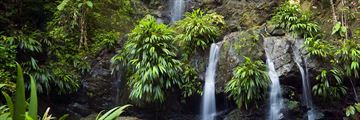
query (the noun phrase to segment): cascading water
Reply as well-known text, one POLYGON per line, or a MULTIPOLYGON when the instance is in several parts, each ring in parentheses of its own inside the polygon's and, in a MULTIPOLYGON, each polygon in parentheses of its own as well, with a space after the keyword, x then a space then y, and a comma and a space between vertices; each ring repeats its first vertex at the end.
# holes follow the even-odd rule
POLYGON ((220 46, 214 43, 211 46, 209 60, 208 66, 206 71, 204 91, 203 95, 202 110, 202 120, 212 120, 214 119, 216 114, 215 87, 216 68, 217 66, 219 52, 220 46))
POLYGON ((314 120, 316 115, 313 104, 310 89, 308 73, 307 64, 306 59, 303 59, 301 56, 301 52, 299 46, 296 46, 296 44, 293 48, 294 60, 298 67, 302 77, 302 81, 303 89, 302 87, 303 95, 303 100, 304 105, 306 105, 308 109, 307 116, 308 120, 314 120), (301 61, 303 63, 304 67, 301 65, 301 61))
POLYGON ((185 0, 170 0, 170 8, 171 8, 170 10, 171 22, 177 21, 177 20, 181 19, 184 13, 185 9, 185 0))
POLYGON ((266 61, 268 69, 268 74, 271 81, 270 96, 270 107, 268 119, 271 120, 277 120, 281 119, 282 115, 280 113, 281 108, 282 110, 283 102, 281 92, 281 88, 280 84, 279 77, 275 69, 275 67, 273 62, 271 59, 270 52, 265 46, 265 51, 267 60, 266 61))

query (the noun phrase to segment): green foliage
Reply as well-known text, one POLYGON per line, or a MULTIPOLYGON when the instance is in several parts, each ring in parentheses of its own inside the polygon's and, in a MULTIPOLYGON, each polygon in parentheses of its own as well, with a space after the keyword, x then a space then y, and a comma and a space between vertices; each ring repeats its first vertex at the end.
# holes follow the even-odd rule
POLYGON ((266 68, 263 62, 261 61, 251 61, 250 58, 245 57, 245 63, 244 63, 234 69, 234 77, 226 84, 225 91, 226 92, 230 94, 229 97, 232 97, 236 102, 239 108, 245 107, 247 110, 251 105, 255 105, 258 106, 258 104, 265 96, 265 94, 264 94, 267 90, 269 83, 269 77, 268 77, 266 72, 266 68))
POLYGON ((168 90, 174 85, 179 85, 181 81, 177 79, 178 73, 181 72, 181 65, 180 61, 176 59, 175 48, 172 43, 174 38, 173 31, 164 24, 157 24, 155 18, 149 15, 140 21, 139 25, 137 25, 133 31, 129 34, 129 38, 125 45, 123 49, 119 53, 122 55, 117 55, 113 57, 112 62, 120 61, 130 68, 130 78, 128 84, 131 89, 130 98, 134 100, 144 100, 148 102, 154 102, 152 101, 162 102, 164 101, 166 92, 168 90))
POLYGON ((345 40, 343 44, 341 45, 339 49, 336 50, 335 55, 335 62, 337 65, 338 69, 340 69, 344 72, 347 77, 359 78, 359 72, 358 74, 359 69, 360 57, 360 46, 353 40, 345 40))
POLYGON ((349 105, 349 106, 345 108, 345 113, 347 117, 355 118, 356 116, 355 115, 359 113, 360 113, 360 103, 356 103, 352 105, 349 105))
POLYGON ((223 21, 223 16, 219 15, 216 13, 205 14, 204 12, 199 9, 198 9, 190 13, 185 13, 185 18, 176 22, 175 26, 176 30, 180 33, 176 38, 176 39, 179 44, 179 46, 184 47, 183 50, 187 50, 186 51, 187 56, 191 55, 194 52, 199 49, 202 50, 206 48, 210 43, 215 42, 215 39, 219 36, 221 32, 221 28, 220 26, 225 24, 224 19, 223 21))
POLYGON ((26 112, 27 103, 25 99, 25 89, 23 73, 21 66, 17 63, 17 78, 15 96, 15 103, 14 105, 11 98, 6 92, 2 92, 6 100, 7 104, 8 105, 2 106, 0 112, 4 114, 0 114, 0 118, 5 119, 7 119, 12 120, 10 119, 19 120, 25 120, 25 118, 28 120, 28 119, 35 120, 37 119, 37 103, 36 84, 34 79, 30 75, 31 85, 31 89, 30 94, 31 92, 30 102, 28 108, 28 112, 26 112))
POLYGON ((191 96, 195 94, 201 94, 202 92, 202 85, 199 78, 198 77, 199 73, 197 72, 195 68, 194 68, 189 65, 185 64, 184 63, 182 67, 183 71, 183 74, 181 76, 181 81, 180 88, 182 91, 182 93, 183 97, 187 97, 191 96))
POLYGON ((314 36, 319 30, 319 29, 318 25, 312 22, 311 22, 309 13, 306 13, 301 10, 299 5, 297 4, 291 4, 290 2, 286 2, 278 8, 275 13, 271 20, 271 24, 275 24, 277 27, 282 28, 288 31, 293 33, 296 36, 302 35, 305 38, 314 36))
POLYGON ((324 69, 320 72, 322 73, 316 77, 316 81, 320 82, 313 86, 312 90, 314 94, 314 95, 319 96, 324 100, 334 99, 338 99, 347 93, 346 92, 347 88, 343 85, 342 78, 343 80, 342 75, 343 75, 342 71, 335 69, 328 70, 324 69))
POLYGON ((305 43, 304 41, 305 48, 309 53, 310 56, 316 56, 321 58, 325 58, 332 57, 333 55, 332 50, 333 52, 334 47, 328 43, 320 39, 315 38, 311 37, 308 38, 307 37, 305 43))
POLYGON ((10 44, 14 41, 14 37, 0 36, 0 65, 1 63, 0 70, 0 83, 8 84, 5 89, 6 89, 12 92, 15 90, 15 83, 14 83, 10 80, 16 77, 10 73, 15 72, 16 66, 15 62, 16 54, 16 45, 12 44, 10 44))
POLYGON ((345 37, 347 32, 347 27, 342 25, 341 22, 337 22, 333 28, 332 31, 331 35, 332 34, 336 34, 340 36, 341 37, 345 37))
POLYGON ((12 116, 14 120, 24 120, 25 118, 26 103, 25 98, 25 90, 24 81, 23 72, 21 67, 18 63, 17 66, 17 78, 16 83, 15 100, 14 111, 14 115, 12 116))
POLYGON ((95 120, 113 120, 120 116, 124 111, 124 109, 125 109, 130 106, 132 105, 125 105, 123 106, 119 106, 112 109, 108 111, 104 114, 102 114, 102 112, 99 113, 95 120))
POLYGON ((37 94, 36 85, 35 81, 32 76, 30 76, 31 86, 30 85, 31 89, 30 97, 29 112, 29 116, 35 120, 37 120, 38 102, 37 104, 38 100, 37 99, 37 94))

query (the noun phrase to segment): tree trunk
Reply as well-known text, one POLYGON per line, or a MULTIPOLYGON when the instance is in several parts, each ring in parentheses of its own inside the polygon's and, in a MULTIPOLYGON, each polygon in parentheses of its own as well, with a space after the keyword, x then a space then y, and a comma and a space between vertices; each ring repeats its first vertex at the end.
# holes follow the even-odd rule
POLYGON ((355 84, 354 84, 352 79, 350 79, 350 82, 352 86, 353 91, 355 96, 355 99, 358 103, 358 97, 357 92, 355 86, 355 84))
POLYGON ((336 24, 337 20, 337 18, 334 4, 333 0, 330 0, 331 7, 332 9, 333 18, 334 26, 336 24))

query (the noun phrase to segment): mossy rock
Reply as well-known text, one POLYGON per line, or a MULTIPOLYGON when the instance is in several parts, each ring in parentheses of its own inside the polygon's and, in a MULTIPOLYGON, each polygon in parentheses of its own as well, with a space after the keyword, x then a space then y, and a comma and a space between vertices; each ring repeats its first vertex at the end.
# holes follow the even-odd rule
POLYGON ((226 83, 227 82, 232 79, 233 73, 233 69, 244 61, 244 56, 248 57, 254 60, 262 60, 262 59, 264 55, 262 44, 262 40, 260 38, 259 31, 261 29, 249 29, 251 30, 240 32, 234 32, 229 34, 225 36, 223 41, 222 46, 220 53, 219 63, 218 64, 216 89, 218 93, 223 91, 223 89, 226 83))

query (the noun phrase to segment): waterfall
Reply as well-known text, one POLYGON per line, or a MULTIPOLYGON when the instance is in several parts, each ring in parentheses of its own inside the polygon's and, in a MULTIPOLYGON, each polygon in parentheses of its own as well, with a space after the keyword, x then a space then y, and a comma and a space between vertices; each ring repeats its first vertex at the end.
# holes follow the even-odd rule
POLYGON ((315 118, 316 113, 315 112, 311 96, 311 94, 309 82, 308 72, 306 59, 303 59, 301 55, 300 47, 295 45, 293 48, 294 60, 298 67, 301 74, 302 79, 302 83, 303 89, 302 87, 303 95, 303 100, 302 100, 304 104, 308 109, 307 116, 308 120, 314 120, 315 118), (303 66, 302 67, 301 62, 303 62, 303 66))
POLYGON ((267 59, 266 61, 268 69, 268 74, 271 80, 270 97, 270 107, 268 119, 271 120, 278 120, 282 118, 282 116, 280 113, 281 108, 282 110, 283 102, 281 92, 281 88, 279 80, 279 77, 275 69, 275 67, 273 61, 271 60, 270 51, 265 48, 266 57, 267 59))
POLYGON ((181 19, 184 13, 185 9, 185 0, 170 0, 170 10, 171 22, 177 21, 177 20, 181 19))
POLYGON ((203 96, 202 109, 202 120, 213 120, 215 117, 216 113, 215 88, 215 84, 216 70, 218 59, 220 46, 214 43, 211 46, 209 58, 209 61, 205 76, 205 83, 203 96))

